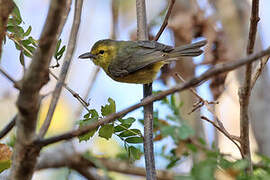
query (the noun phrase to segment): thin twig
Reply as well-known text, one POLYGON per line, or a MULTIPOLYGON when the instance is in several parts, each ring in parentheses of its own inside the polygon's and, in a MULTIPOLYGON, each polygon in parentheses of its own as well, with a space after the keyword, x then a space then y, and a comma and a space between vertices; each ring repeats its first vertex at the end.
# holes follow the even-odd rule
POLYGON ((132 111, 148 104, 152 102, 160 100, 167 96, 176 92, 179 92, 198 85, 212 77, 222 73, 230 71, 235 69, 248 63, 253 62, 266 55, 270 55, 270 47, 267 49, 241 59, 232 61, 225 63, 216 65, 198 77, 194 77, 184 83, 175 86, 167 90, 161 92, 156 95, 152 95, 148 97, 143 99, 141 102, 131 106, 121 111, 112 114, 106 117, 101 119, 97 122, 87 126, 85 126, 76 130, 73 130, 63 134, 49 138, 40 140, 39 138, 34 142, 41 146, 45 146, 49 144, 55 143, 63 140, 67 140, 84 134, 94 129, 99 126, 113 121, 118 118, 123 116, 132 111))
MULTIPOLYGON (((153 136, 153 102, 145 106, 144 107, 144 141, 143 143, 145 160, 146 172, 146 179, 149 180, 156 180, 156 176, 155 163, 154 157, 153 136)), ((137 25, 137 39, 140 40, 148 40, 147 22, 146 17, 146 13, 145 0, 136 0, 137 25)), ((152 95, 152 83, 148 83, 150 84, 144 84, 143 87, 143 94, 144 98, 145 98, 152 95)))
POLYGON ((268 61, 270 57, 270 56, 265 56, 267 57, 263 57, 259 64, 257 66, 253 75, 252 74, 251 83, 251 88, 252 90, 257 80, 263 71, 264 68, 268 61))
POLYGON ((9 81, 11 81, 16 89, 20 89, 20 85, 19 85, 18 81, 17 81, 13 78, 1 67, 0 68, 0 73, 6 77, 9 81))
POLYGON ((8 132, 10 132, 10 129, 11 131, 14 126, 15 126, 17 115, 15 115, 9 123, 1 130, 0 135, 0 139, 2 139, 6 134, 7 136, 8 132))
POLYGON ((75 3, 75 9, 73 23, 71 30, 66 54, 64 60, 61 70, 61 72, 53 93, 51 101, 47 115, 45 120, 41 128, 39 133, 39 137, 44 137, 51 123, 52 118, 57 104, 61 94, 62 86, 64 83, 70 66, 73 55, 74 52, 77 39, 77 35, 80 23, 81 15, 82 10, 83 0, 76 0, 75 3))
MULTIPOLYGON (((89 105, 89 103, 84 100, 80 95, 73 90, 65 83, 63 83, 62 86, 63 86, 77 99, 82 105, 85 109, 89 111, 88 107, 89 105)), ((49 74, 55 79, 58 81, 59 79, 53 72, 49 70, 49 74)))
MULTIPOLYGON (((249 134, 249 127, 250 123, 248 113, 249 102, 251 90, 252 65, 252 63, 250 63, 246 65, 245 78, 244 84, 243 86, 239 88, 239 92, 240 112, 240 128, 241 148, 245 159, 247 159, 249 163, 248 172, 251 173, 253 172, 251 157, 250 149, 249 134)), ((256 36, 257 30, 257 26, 259 19, 259 0, 253 0, 252 2, 251 15, 250 21, 249 36, 247 47, 247 53, 248 55, 252 53, 253 53, 256 36)))
POLYGON ((230 134, 229 135, 227 131, 223 131, 225 130, 219 126, 215 123, 207 118, 208 117, 202 116, 201 115, 201 119, 202 119, 210 123, 218 130, 223 134, 234 143, 239 150, 240 153, 243 158, 244 156, 244 155, 241 148, 235 141, 230 134))
MULTIPOLYGON (((243 155, 242 151, 240 147, 235 141, 236 141, 240 142, 238 137, 232 135, 227 131, 223 125, 223 124, 216 115, 214 111, 211 109, 210 104, 217 104, 217 102, 209 102, 201 97, 193 88, 188 89, 199 99, 199 105, 195 105, 195 109, 196 108, 204 106, 206 107, 208 111, 212 113, 212 114, 215 118, 218 124, 214 123, 216 122, 211 121, 207 118, 203 116, 201 117, 202 119, 207 121, 211 123, 213 126, 227 137, 236 145, 239 150, 242 157, 243 157, 243 155)), ((177 77, 182 81, 185 82, 185 80, 177 73, 176 72, 177 77)), ((192 111, 194 111, 193 109, 192 111)))
POLYGON ((169 3, 167 12, 164 20, 163 23, 160 28, 154 39, 154 41, 157 41, 160 37, 163 32, 168 24, 168 20, 171 14, 172 9, 175 2, 175 0, 170 0, 170 3, 169 3))

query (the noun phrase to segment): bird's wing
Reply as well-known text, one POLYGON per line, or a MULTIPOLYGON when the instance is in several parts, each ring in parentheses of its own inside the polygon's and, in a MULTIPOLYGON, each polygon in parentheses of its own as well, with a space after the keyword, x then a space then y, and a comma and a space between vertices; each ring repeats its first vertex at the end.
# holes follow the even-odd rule
POLYGON ((173 47, 169 46, 153 41, 137 41, 135 47, 129 48, 133 50, 129 51, 126 49, 122 49, 124 50, 118 54, 122 55, 116 59, 112 61, 108 68, 109 73, 114 77, 122 77, 141 69, 152 64, 163 60, 166 59, 166 53, 172 51, 173 47))

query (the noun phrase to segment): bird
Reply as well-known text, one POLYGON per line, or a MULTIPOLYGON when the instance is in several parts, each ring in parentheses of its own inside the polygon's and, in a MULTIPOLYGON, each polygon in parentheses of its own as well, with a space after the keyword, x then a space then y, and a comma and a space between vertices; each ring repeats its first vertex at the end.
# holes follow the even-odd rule
POLYGON ((125 83, 146 84, 152 83, 155 79, 159 71, 162 66, 171 62, 175 60, 179 60, 183 57, 193 57, 201 55, 204 52, 200 48, 206 45, 208 41, 204 40, 195 43, 174 47, 170 46, 154 41, 143 40, 137 41, 126 41, 118 40, 104 39, 96 42, 93 46, 89 52, 84 53, 79 56, 80 59, 91 59, 94 64, 102 68, 109 77, 116 81, 125 83))

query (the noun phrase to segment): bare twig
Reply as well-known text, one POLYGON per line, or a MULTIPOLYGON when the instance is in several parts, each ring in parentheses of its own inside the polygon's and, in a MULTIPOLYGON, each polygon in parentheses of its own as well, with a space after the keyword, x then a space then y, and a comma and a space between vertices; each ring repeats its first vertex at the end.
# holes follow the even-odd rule
POLYGON ((170 0, 170 3, 169 3, 167 12, 164 20, 163 23, 160 28, 154 39, 156 41, 158 40, 168 24, 168 20, 171 14, 172 9, 175 2, 175 0, 170 0))
POLYGON ((30 145, 35 138, 35 133, 40 100, 39 90, 48 82, 49 78, 48 70, 50 62, 54 52, 57 41, 57 34, 61 29, 58 24, 62 24, 63 16, 68 5, 68 1, 64 0, 60 0, 56 1, 51 1, 51 2, 47 18, 40 38, 38 47, 35 52, 29 68, 25 74, 22 80, 22 84, 19 96, 17 101, 18 113, 18 117, 16 121, 17 131, 17 137, 14 150, 12 163, 11 174, 10 179, 17 180, 23 179, 27 180, 31 179, 33 174, 37 156, 39 155, 40 147, 30 145))
POLYGON ((0 68, 0 73, 2 73, 8 80, 12 82, 15 88, 20 89, 20 86, 18 82, 13 78, 1 67, 0 68))
POLYGON ((2 139, 5 135, 9 134, 7 133, 11 131, 9 130, 13 130, 11 129, 15 126, 17 115, 15 115, 12 119, 3 129, 2 131, 1 129, 0 135, 0 139, 2 139))
POLYGON ((60 135, 45 139, 40 140, 36 140, 35 143, 40 144, 38 145, 43 146, 64 140, 67 140, 77 136, 82 135, 94 129, 99 126, 113 121, 118 118, 123 116, 132 111, 148 104, 152 102, 160 100, 167 96, 176 92, 182 91, 187 89, 198 85, 210 78, 219 74, 233 70, 248 63, 253 62, 266 55, 270 55, 270 47, 267 49, 241 59, 228 62, 227 63, 219 64, 210 69, 198 77, 194 77, 184 83, 175 86, 169 89, 159 93, 156 95, 152 95, 148 97, 143 99, 141 102, 136 104, 116 113, 114 113, 106 117, 101 119, 97 122, 87 126, 82 127, 82 128, 65 133, 60 135))
MULTIPOLYGON (((62 86, 63 86, 77 99, 82 105, 85 109, 89 111, 88 107, 89 105, 89 103, 84 100, 80 95, 73 90, 65 83, 63 83, 62 86)), ((57 76, 52 72, 49 70, 49 74, 55 79, 58 81, 59 80, 57 76)))
POLYGON ((210 123, 218 130, 223 134, 234 143, 239 150, 240 153, 243 158, 244 156, 244 155, 241 148, 235 141, 231 135, 226 131, 224 131, 224 129, 219 126, 215 123, 207 118, 208 117, 202 116, 201 115, 201 119, 202 119, 210 123))
POLYGON ((53 93, 51 101, 47 115, 43 125, 42 126, 39 133, 39 137, 44 137, 50 125, 56 106, 60 97, 60 94, 62 89, 62 85, 64 84, 68 70, 70 66, 73 55, 75 48, 77 37, 77 35, 80 23, 82 9, 83 1, 81 0, 76 0, 75 3, 75 9, 73 23, 67 48, 67 51, 64 60, 61 70, 60 76, 53 93))
POLYGON ((257 66, 253 75, 252 74, 251 84, 251 88, 252 90, 257 80, 261 74, 270 57, 270 56, 265 56, 267 57, 263 57, 259 64, 257 66))
MULTIPOLYGON (((209 102, 201 97, 193 88, 188 89, 199 99, 199 103, 196 103, 196 104, 191 112, 196 111, 194 110, 195 108, 197 109, 203 106, 205 106, 209 112, 213 113, 212 114, 215 118, 218 124, 210 120, 206 117, 205 116, 201 116, 201 119, 208 121, 210 123, 218 130, 222 133, 236 145, 239 150, 242 157, 243 157, 243 155, 242 151, 240 147, 235 141, 235 140, 239 142, 239 137, 234 136, 229 133, 225 128, 223 125, 223 124, 216 115, 209 105, 212 104, 217 104, 217 102, 209 102)), ((185 81, 177 72, 176 74, 177 76, 181 81, 185 82, 185 81)))
MULTIPOLYGON (((146 178, 148 180, 155 180, 156 178, 155 163, 154 157, 153 136, 153 103, 150 103, 146 106, 144 106, 144 149, 145 163, 147 175, 146 178)), ((148 40, 147 22, 146 17, 146 13, 145 0, 136 0, 137 23, 137 39, 140 40, 148 40)), ((152 95, 152 83, 148 83, 150 84, 144 84, 143 87, 143 94, 144 98, 148 97, 148 96, 152 95)))
MULTIPOLYGON (((244 84, 239 90, 240 113, 240 129, 241 147, 245 160, 246 158, 249 162, 248 172, 251 173, 253 169, 252 166, 250 150, 249 133, 249 125, 250 125, 248 113, 249 102, 251 90, 251 85, 252 67, 252 63, 246 65, 245 80, 244 84)), ((252 3, 251 13, 250 24, 249 36, 247 48, 247 53, 248 55, 252 53, 253 53, 256 36, 257 28, 257 24, 259 20, 259 0, 253 0, 252 3)))

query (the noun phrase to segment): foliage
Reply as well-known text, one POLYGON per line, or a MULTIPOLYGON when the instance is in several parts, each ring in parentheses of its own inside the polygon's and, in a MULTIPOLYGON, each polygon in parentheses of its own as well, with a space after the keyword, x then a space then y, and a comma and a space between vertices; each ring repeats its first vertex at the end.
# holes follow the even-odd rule
MULTIPOLYGON (((23 29, 22 24, 24 24, 18 7, 16 5, 8 20, 7 29, 7 36, 14 42, 16 49, 20 51, 19 59, 22 66, 25 66, 25 56, 32 58, 33 54, 37 47, 38 41, 31 36, 30 35, 33 27, 29 26, 26 31, 23 29)), ((54 57, 57 63, 58 64, 53 67, 57 67, 59 66, 58 62, 61 58, 62 57, 64 52, 65 52, 66 46, 61 46, 61 39, 59 39, 56 46, 56 50, 54 54, 54 57)))
MULTIPOLYGON (((103 125, 81 136, 79 136, 79 141, 86 141, 88 140, 95 135, 96 131, 98 133, 99 137, 104 138, 108 140, 112 138, 113 134, 114 135, 121 139, 127 152, 128 152, 128 156, 132 161, 140 159, 140 158, 142 154, 140 150, 141 149, 136 148, 133 144, 139 144, 143 142, 143 139, 141 131, 139 129, 131 128, 132 124, 136 121, 134 118, 130 117, 126 118, 122 117, 117 120, 117 121, 103 125)), ((108 100, 108 104, 101 106, 101 117, 95 109, 91 109, 88 113, 84 115, 84 119, 80 120, 79 122, 79 126, 82 127, 96 122, 101 118, 103 118, 110 115, 111 114, 116 112, 116 105, 114 100, 110 98, 108 100)))

